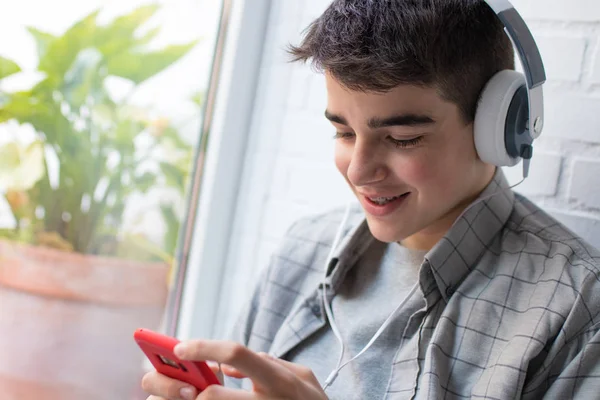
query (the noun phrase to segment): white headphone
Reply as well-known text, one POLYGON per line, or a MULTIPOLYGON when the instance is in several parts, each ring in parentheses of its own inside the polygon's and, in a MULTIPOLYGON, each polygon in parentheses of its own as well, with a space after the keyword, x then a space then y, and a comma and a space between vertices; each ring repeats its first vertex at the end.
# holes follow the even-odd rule
MULTIPOLYGON (((498 166, 513 166, 523 159, 523 178, 528 177, 529 163, 532 156, 532 143, 541 133, 543 126, 543 98, 542 85, 546 79, 544 67, 539 51, 527 26, 521 17, 508 0, 484 0, 496 13, 504 25, 507 33, 518 52, 525 74, 510 70, 500 71, 490 79, 482 91, 475 117, 474 126, 475 145, 480 158, 485 162, 498 166)), ((350 204, 348 204, 325 264, 325 275, 321 285, 321 294, 326 314, 333 332, 340 346, 340 352, 337 364, 323 384, 324 391, 330 386, 344 367, 365 353, 383 332, 392 322, 395 315, 410 299, 418 291, 418 281, 401 302, 396 307, 362 350, 349 360, 343 363, 345 348, 342 336, 335 322, 332 310, 326 292, 329 267, 334 257, 335 249, 339 246, 344 229, 350 217, 350 204)), ((515 185, 479 199, 464 210, 461 216, 477 203, 514 187, 515 185)))
POLYGON ((523 158, 523 178, 528 177, 529 163, 532 156, 532 142, 541 134, 544 122, 542 85, 546 80, 545 70, 539 50, 531 33, 523 19, 508 0, 484 0, 498 16, 518 53, 525 74, 510 70, 500 71, 489 80, 481 94, 474 121, 474 140, 479 157, 485 162, 498 166, 514 166, 523 158))

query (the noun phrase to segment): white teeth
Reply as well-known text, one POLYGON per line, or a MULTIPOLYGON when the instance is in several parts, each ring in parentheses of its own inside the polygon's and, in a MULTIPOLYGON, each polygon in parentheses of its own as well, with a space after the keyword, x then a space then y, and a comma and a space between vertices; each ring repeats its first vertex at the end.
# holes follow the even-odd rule
POLYGON ((370 198, 368 199, 375 203, 379 205, 383 205, 388 203, 401 197, 402 196, 397 196, 393 197, 386 197, 370 198))

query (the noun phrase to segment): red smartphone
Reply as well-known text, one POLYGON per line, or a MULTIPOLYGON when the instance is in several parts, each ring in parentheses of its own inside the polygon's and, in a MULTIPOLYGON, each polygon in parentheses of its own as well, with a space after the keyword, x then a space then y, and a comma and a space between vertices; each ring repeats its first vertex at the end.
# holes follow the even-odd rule
POLYGON ((174 346, 179 343, 178 339, 145 329, 137 329, 134 334, 134 339, 158 372, 171 378, 190 384, 200 391, 202 391, 212 384, 220 384, 217 377, 206 363, 202 361, 187 361, 178 359, 174 353, 174 346))

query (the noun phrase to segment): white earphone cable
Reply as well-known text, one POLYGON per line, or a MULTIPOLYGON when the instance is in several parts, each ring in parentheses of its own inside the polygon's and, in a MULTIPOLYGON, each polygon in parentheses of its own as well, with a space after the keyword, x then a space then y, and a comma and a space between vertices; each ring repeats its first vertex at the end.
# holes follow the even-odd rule
MULTIPOLYGON (((335 250, 338 246, 342 236, 345 227, 349 218, 351 205, 349 201, 346 206, 344 215, 342 221, 339 226, 337 232, 326 261, 325 268, 325 275, 321 287, 322 293, 322 297, 326 314, 333 332, 340 346, 340 353, 337 365, 339 366, 342 361, 345 350, 343 339, 334 321, 331 309, 330 309, 326 291, 327 284, 326 282, 327 274, 330 262, 332 261, 335 250)), ((329 385, 326 380, 323 390, 329 385)))
MULTIPOLYGON (((419 286, 418 281, 412 288, 405 298, 402 301, 392 312, 363 349, 352 358, 343 364, 341 364, 343 357, 343 352, 341 354, 336 367, 327 378, 323 387, 324 390, 331 385, 338 375, 341 370, 346 366, 366 352, 381 335, 389 325, 393 322, 393 318, 398 311, 407 303, 417 290, 419 286)), ((334 323, 331 308, 329 302, 325 302, 326 311, 332 327, 335 326, 335 321, 334 323)), ((343 350, 343 341, 339 332, 336 335, 341 344, 343 350)), ((334 333, 337 329, 337 326, 334 331, 334 333)))

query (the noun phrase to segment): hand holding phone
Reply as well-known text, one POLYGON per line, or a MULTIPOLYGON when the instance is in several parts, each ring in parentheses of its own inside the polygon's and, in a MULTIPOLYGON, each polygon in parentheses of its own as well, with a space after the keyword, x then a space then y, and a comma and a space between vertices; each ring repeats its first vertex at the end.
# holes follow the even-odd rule
POLYGON ((204 390, 210 385, 215 384, 219 385, 221 384, 217 377, 206 363, 202 361, 191 361, 181 360, 176 357, 174 353, 174 347, 179 343, 178 339, 145 329, 137 329, 134 334, 134 339, 158 372, 170 378, 175 379, 190 384, 200 391, 204 390))

